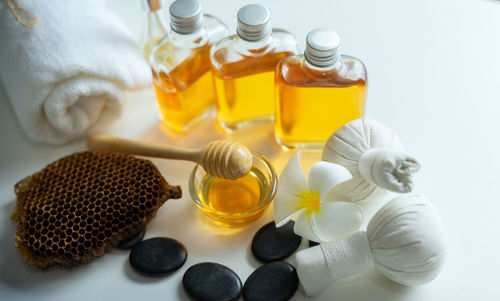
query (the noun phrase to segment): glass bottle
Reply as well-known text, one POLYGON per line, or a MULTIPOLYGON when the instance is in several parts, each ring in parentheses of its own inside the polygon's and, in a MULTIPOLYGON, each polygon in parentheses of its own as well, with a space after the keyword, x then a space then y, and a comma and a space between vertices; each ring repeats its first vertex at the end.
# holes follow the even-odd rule
POLYGON ((334 31, 326 29, 315 29, 308 34, 306 41, 306 49, 303 55, 297 55, 289 57, 280 62, 277 68, 276 81, 276 98, 275 137, 278 143, 285 149, 322 148, 329 136, 340 127, 352 120, 362 117, 364 113, 367 88, 367 72, 363 63, 357 58, 340 54, 340 39, 334 31))
POLYGON ((142 0, 141 5, 143 9, 145 17, 144 16, 145 21, 142 36, 140 42, 140 46, 143 54, 146 59, 147 60, 151 51, 152 47, 162 38, 167 34, 167 28, 164 16, 165 15, 160 3, 160 0, 142 0))
POLYGON ((177 0, 171 4, 169 9, 170 15, 170 31, 153 49, 149 59, 153 72, 153 80, 162 120, 172 129, 183 132, 189 129, 209 114, 215 102, 215 95, 212 74, 210 69, 209 48, 215 41, 228 36, 228 29, 220 20, 212 16, 201 14, 201 4, 195 0, 177 0))
POLYGON ((261 5, 251 4, 239 9, 237 16, 237 34, 226 38, 218 42, 212 47, 210 56, 214 75, 214 81, 217 99, 217 113, 220 124, 229 131, 272 121, 274 117, 274 79, 276 66, 281 59, 297 53, 297 47, 294 35, 284 30, 270 28, 270 12, 261 5))

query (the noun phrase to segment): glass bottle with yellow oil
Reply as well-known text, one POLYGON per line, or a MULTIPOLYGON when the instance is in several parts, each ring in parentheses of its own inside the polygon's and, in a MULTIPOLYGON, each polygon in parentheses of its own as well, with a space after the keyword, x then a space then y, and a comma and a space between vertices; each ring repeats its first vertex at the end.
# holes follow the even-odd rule
POLYGON ((218 42, 212 47, 210 56, 214 75, 214 80, 217 99, 217 114, 219 122, 225 129, 230 130, 240 129, 271 121, 274 117, 274 78, 276 66, 281 59, 297 53, 297 46, 294 36, 285 30, 277 29, 271 29, 270 22, 270 13, 265 7, 255 4, 245 6, 238 11, 237 18, 237 34, 224 39, 218 42))
POLYGON ((215 101, 215 96, 212 75, 210 68, 209 49, 214 42, 227 36, 229 30, 220 20, 212 16, 202 14, 200 2, 193 0, 177 0, 171 4, 169 9, 170 17, 170 31, 153 49, 149 59, 153 72, 153 80, 159 107, 161 118, 171 129, 182 132, 188 130, 210 113, 215 101))
POLYGON ((147 61, 149 57, 152 47, 159 41, 168 33, 167 29, 164 12, 161 6, 160 0, 142 0, 141 5, 143 10, 144 18, 144 25, 142 35, 140 41, 140 46, 143 54, 147 61))
POLYGON ((364 113, 367 88, 367 72, 365 66, 359 59, 349 56, 340 54, 340 39, 334 31, 320 28, 310 32, 307 37, 304 55, 291 56, 281 61, 277 68, 276 75, 276 96, 275 136, 278 143, 285 149, 321 149, 328 138, 338 128, 352 120, 362 117, 364 113))

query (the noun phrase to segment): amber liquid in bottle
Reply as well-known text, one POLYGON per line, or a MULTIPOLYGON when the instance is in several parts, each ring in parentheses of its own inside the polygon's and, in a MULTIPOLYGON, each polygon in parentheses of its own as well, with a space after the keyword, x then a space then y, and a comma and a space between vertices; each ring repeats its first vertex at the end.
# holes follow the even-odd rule
MULTIPOLYGON (((294 53, 292 52, 282 52, 280 53, 271 53, 255 57, 246 57, 241 61, 222 64, 218 70, 214 70, 214 80, 217 99, 218 120, 226 127, 230 129, 244 128, 245 127, 269 121, 274 117, 274 85, 275 67, 280 60, 294 53)), ((223 50, 220 50, 213 55, 216 59, 220 54, 223 50)))
POLYGON ((327 70, 317 70, 308 67, 303 59, 288 59, 280 63, 276 77, 276 106, 275 135, 278 142, 285 149, 290 148, 294 149, 307 148, 322 148, 329 136, 340 127, 352 120, 362 117, 364 113, 367 87, 366 82, 366 72, 363 65, 360 61, 344 56, 346 60, 339 69, 327 70))
POLYGON ((214 104, 215 94, 214 94, 212 74, 210 70, 209 55, 209 49, 210 45, 206 45, 191 50, 189 57, 171 71, 168 75, 161 71, 157 74, 154 74, 155 79, 154 84, 159 106, 160 113, 162 120, 166 123, 173 129, 179 131, 185 131, 190 128, 192 124, 204 117, 209 113, 208 109, 214 104))
POLYGON ((188 1, 176 0, 169 6, 170 18, 170 31, 153 48, 148 60, 153 70, 154 83, 161 118, 171 129, 182 132, 187 131, 209 114, 211 109, 215 103, 215 94, 213 86, 213 78, 210 68, 210 47, 217 40, 226 36, 228 32, 227 27, 216 17, 202 14, 200 2, 195 0, 188 1))
POLYGON ((211 51, 211 59, 214 76, 218 121, 225 129, 230 131, 254 126, 272 121, 274 117, 274 75, 278 62, 285 57, 297 53, 297 46, 294 36, 288 31, 270 27, 270 11, 260 4, 248 4, 239 9, 237 15, 237 34, 221 40, 214 44, 211 51))

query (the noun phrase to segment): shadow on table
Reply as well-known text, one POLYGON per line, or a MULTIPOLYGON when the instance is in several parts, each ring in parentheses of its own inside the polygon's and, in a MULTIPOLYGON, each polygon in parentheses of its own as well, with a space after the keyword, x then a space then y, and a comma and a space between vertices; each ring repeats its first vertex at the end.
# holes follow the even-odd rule
POLYGON ((15 289, 25 291, 35 290, 40 286, 45 286, 58 285, 62 282, 66 282, 73 281, 80 273, 88 268, 88 266, 82 266, 71 270, 67 270, 63 268, 56 266, 43 271, 35 267, 31 267, 24 263, 14 246, 14 239, 17 226, 10 221, 10 216, 14 209, 15 205, 15 200, 8 203, 0 208, 1 212, 0 216, 2 216, 0 228, 0 253, 0 282, 15 289))
POLYGON ((405 286, 392 281, 385 277, 374 269, 366 273, 357 275, 339 280, 333 284, 314 299, 319 301, 324 300, 377 300, 394 301, 406 299, 417 292, 418 288, 405 286))
POLYGON ((181 281, 178 286, 177 292, 178 292, 177 296, 179 301, 190 301, 192 300, 188 295, 185 290, 183 285, 181 281))

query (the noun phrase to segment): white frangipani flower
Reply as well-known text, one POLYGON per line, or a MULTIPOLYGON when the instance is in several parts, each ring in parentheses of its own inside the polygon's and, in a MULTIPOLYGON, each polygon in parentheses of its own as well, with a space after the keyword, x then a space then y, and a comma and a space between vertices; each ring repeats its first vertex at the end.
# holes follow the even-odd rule
POLYGON ((295 233, 307 239, 318 242, 329 241, 347 236, 358 229, 363 219, 363 210, 359 205, 349 202, 342 201, 336 191, 335 186, 350 179, 351 175, 347 169, 340 165, 323 161, 318 162, 313 165, 309 174, 309 185, 307 182, 300 165, 301 152, 297 152, 290 160, 282 172, 279 181, 277 194, 274 200, 274 217, 277 228, 288 222, 292 215, 298 214, 294 229, 295 233))

